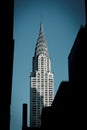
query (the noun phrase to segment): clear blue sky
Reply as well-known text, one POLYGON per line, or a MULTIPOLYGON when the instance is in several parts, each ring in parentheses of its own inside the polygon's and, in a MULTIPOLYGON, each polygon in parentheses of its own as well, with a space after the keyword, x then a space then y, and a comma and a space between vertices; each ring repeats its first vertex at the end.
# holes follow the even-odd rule
POLYGON ((84 0, 14 0, 14 38, 15 42, 14 55, 13 76, 12 90, 11 111, 11 121, 10 130, 21 130, 22 126, 22 107, 23 103, 27 103, 28 105, 28 127, 29 125, 29 115, 30 92, 30 79, 29 77, 32 70, 32 58, 34 54, 36 42, 38 37, 40 25, 41 16, 42 16, 42 20, 44 32, 44 35, 47 42, 50 58, 51 56, 52 71, 54 74, 54 93, 56 94, 57 91, 60 83, 62 80, 68 80, 68 56, 75 39, 79 29, 81 25, 85 25, 85 9, 84 0))

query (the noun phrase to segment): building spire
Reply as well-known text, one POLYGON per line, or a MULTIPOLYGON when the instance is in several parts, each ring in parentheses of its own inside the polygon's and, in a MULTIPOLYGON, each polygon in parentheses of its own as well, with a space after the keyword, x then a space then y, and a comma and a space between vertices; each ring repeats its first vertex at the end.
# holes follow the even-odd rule
POLYGON ((42 24, 42 16, 41 14, 40 24, 42 24))
POLYGON ((43 27, 42 22, 42 14, 41 16, 40 23, 40 27, 39 36, 39 38, 41 34, 42 35, 44 39, 43 27))

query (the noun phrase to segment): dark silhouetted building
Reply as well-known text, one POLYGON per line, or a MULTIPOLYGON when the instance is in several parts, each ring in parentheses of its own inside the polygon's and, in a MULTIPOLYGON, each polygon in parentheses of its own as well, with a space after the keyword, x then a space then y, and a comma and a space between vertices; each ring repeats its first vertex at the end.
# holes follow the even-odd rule
MULTIPOLYGON (((51 107, 43 108, 42 115, 42 128, 47 128, 70 129, 84 129, 86 126, 86 104, 87 94, 86 87, 87 85, 86 80, 87 64, 86 66, 87 54, 87 45, 86 47, 87 41, 87 21, 86 22, 86 24, 83 28, 83 25, 79 30, 74 43, 71 49, 70 53, 68 57, 68 65, 69 71, 68 69, 69 75, 69 81, 62 81, 57 92, 51 107)), ((85 1, 86 6, 87 7, 87 2, 85 1)), ((87 8, 86 8, 86 15, 87 15, 87 11, 87 8)), ((87 20, 87 16, 86 19, 87 20)))
POLYGON ((27 126, 27 104, 23 104, 23 115, 22 126, 22 130, 26 130, 27 126))
POLYGON ((72 102, 72 92, 70 84, 68 81, 62 81, 56 94, 53 102, 51 107, 45 108, 43 109, 42 114, 42 128, 49 128, 47 129, 51 128, 49 129, 54 128, 59 128, 63 129, 65 127, 66 129, 70 128, 68 127, 71 123, 72 126, 72 121, 68 119, 72 118, 71 117, 73 111, 71 110, 72 102))
POLYGON ((0 130, 9 130, 10 128, 10 112, 11 98, 12 82, 13 63, 14 48, 13 31, 13 13, 14 0, 1 0, 0 3, 0 130))
POLYGON ((86 50, 87 46, 86 48, 87 38, 87 26, 83 27, 81 27, 78 33, 74 44, 69 55, 68 60, 69 64, 68 62, 69 66, 69 81, 74 83, 75 84, 81 85, 82 87, 82 85, 86 80, 84 73, 85 75, 86 73, 86 50))

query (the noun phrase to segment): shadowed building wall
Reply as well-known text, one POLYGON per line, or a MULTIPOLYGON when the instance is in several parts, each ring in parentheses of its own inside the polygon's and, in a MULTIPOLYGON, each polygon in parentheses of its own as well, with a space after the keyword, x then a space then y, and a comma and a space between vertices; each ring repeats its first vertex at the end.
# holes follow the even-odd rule
POLYGON ((22 126, 22 130, 25 130, 27 127, 27 104, 23 104, 23 113, 22 126))
POLYGON ((0 130, 9 130, 10 128, 10 112, 11 98, 12 82, 13 63, 14 48, 13 31, 13 13, 14 0, 1 0, 0 3, 0 7, 1 5, 0 10, 0 130))
MULTIPOLYGON (((87 84, 86 80, 87 64, 87 43, 87 22, 86 24, 83 28, 83 25, 79 30, 74 43, 70 51, 68 58, 69 79, 69 81, 65 82, 66 81, 62 81, 57 92, 51 107, 49 108, 44 108, 42 112, 42 128, 47 128, 70 129, 82 129, 80 128, 84 129, 86 126, 86 105, 87 93, 86 88, 87 84)), ((86 15, 86 21, 87 19, 87 13, 86 15)), ((87 7, 86 9, 86 14, 87 12, 87 7)), ((84 2, 87 4, 87 1, 84 2)))
POLYGON ((73 46, 71 50, 68 58, 69 66, 69 81, 65 82, 66 81, 62 81, 57 92, 51 107, 45 108, 43 109, 42 114, 42 128, 59 128, 64 129, 62 128, 68 129, 81 128, 86 126, 86 120, 85 122, 86 116, 86 101, 87 97, 86 84, 86 75, 87 69, 86 64, 87 46, 86 48, 87 38, 87 27, 85 26, 86 27, 81 27, 78 33, 73 46))
POLYGON ((87 49, 86 51, 87 46, 86 48, 87 38, 87 26, 83 27, 81 27, 78 33, 73 46, 68 57, 69 67, 69 78, 70 82, 72 82, 76 84, 82 85, 85 81, 86 63, 86 53, 87 49))

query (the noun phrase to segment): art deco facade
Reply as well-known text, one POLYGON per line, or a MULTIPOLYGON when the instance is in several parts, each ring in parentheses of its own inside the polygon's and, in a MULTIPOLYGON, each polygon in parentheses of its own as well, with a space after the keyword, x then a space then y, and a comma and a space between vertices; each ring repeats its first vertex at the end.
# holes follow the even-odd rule
POLYGON ((40 23, 40 27, 39 36, 37 40, 37 43, 36 44, 34 56, 32 62, 32 71, 30 75, 30 127, 40 127, 41 125, 41 116, 42 108, 47 106, 51 106, 54 96, 54 76, 52 72, 51 71, 51 64, 50 57, 49 57, 47 45, 44 37, 42 23, 40 23))

